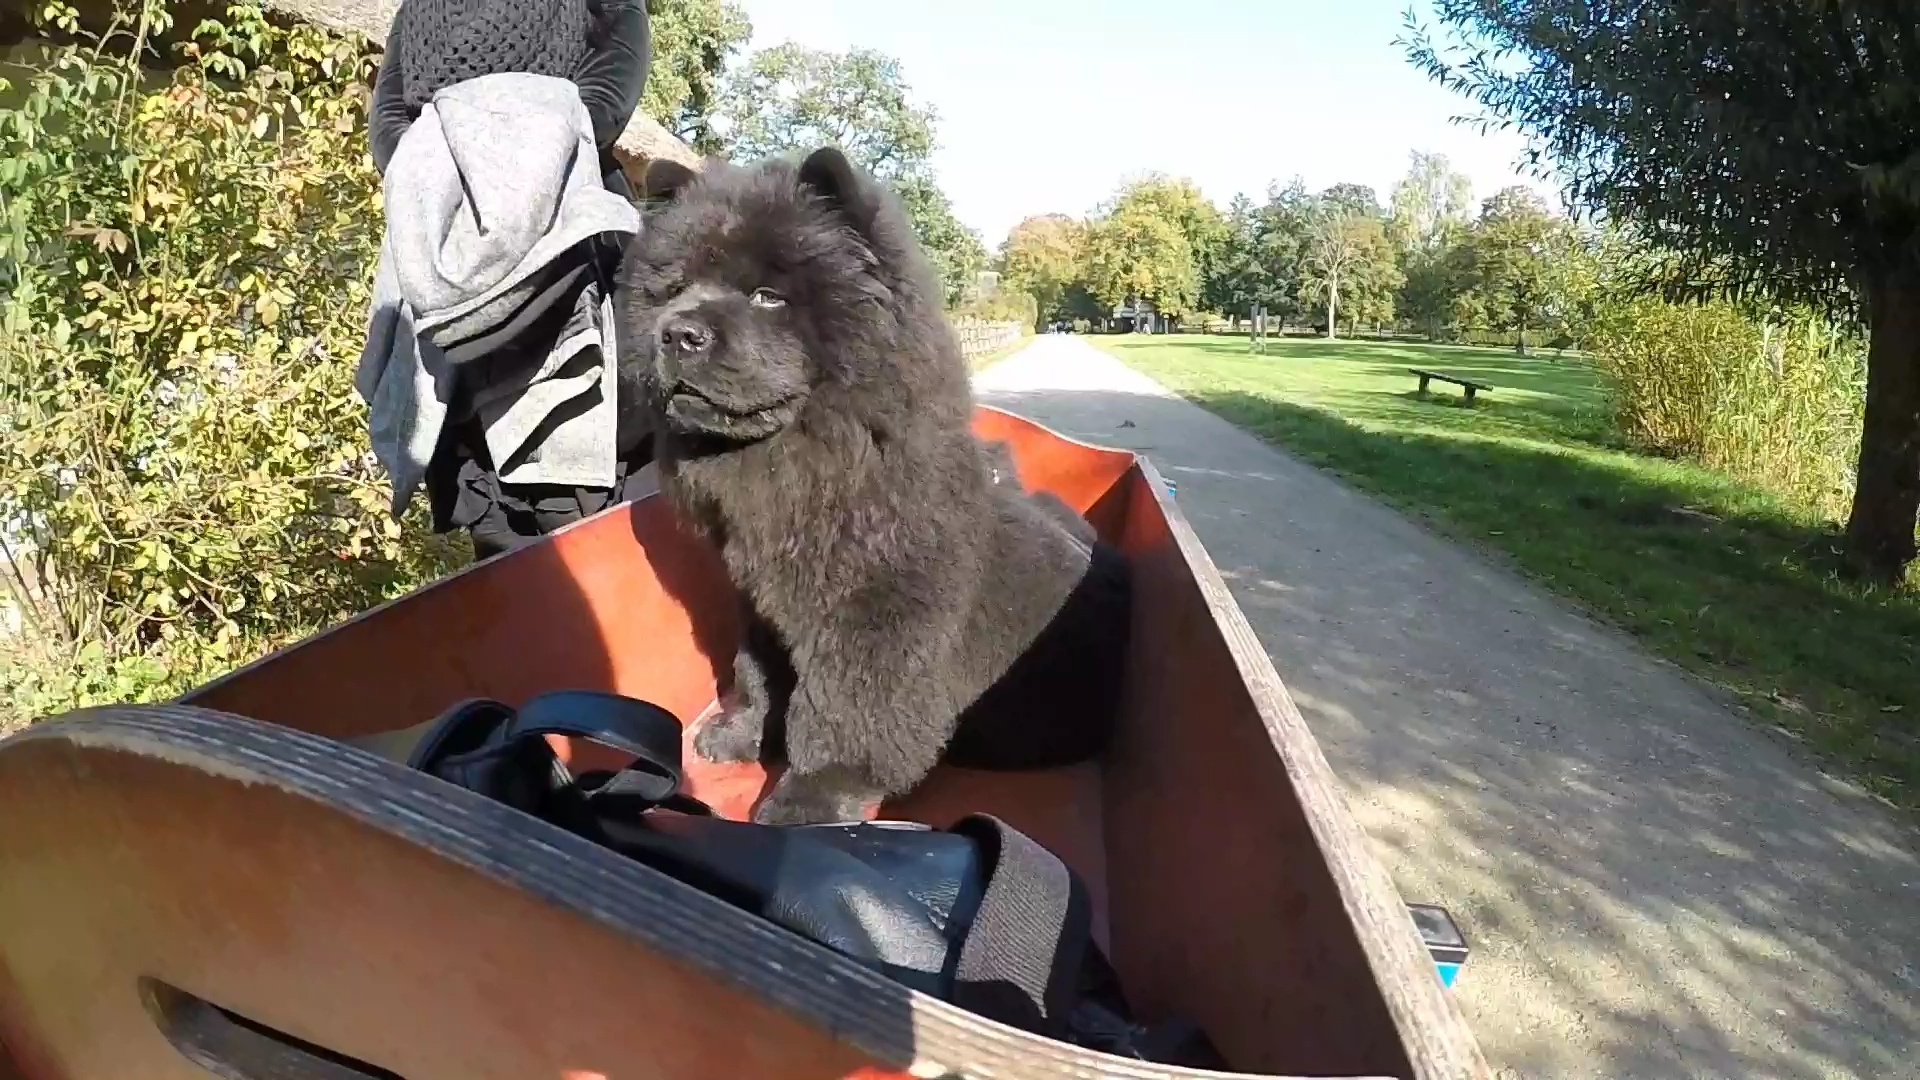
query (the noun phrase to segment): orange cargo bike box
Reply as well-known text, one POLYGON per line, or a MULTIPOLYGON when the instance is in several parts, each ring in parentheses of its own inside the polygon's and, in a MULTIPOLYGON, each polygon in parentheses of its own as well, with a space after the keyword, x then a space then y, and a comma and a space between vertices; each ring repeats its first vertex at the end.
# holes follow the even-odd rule
MULTIPOLYGON (((12 1080, 441 1080, 1045 1078, 1220 1076, 1112 1056, 1005 1026, 918 991, 648 866, 393 760, 390 745, 460 700, 481 696, 512 705, 560 688, 607 691, 657 704, 686 727, 712 706, 730 678, 739 607, 716 553, 678 528, 663 498, 622 504, 245 666, 169 705, 96 708, 37 723, 0 744, 0 1076, 12 1080)), ((1099 763, 1029 774, 942 769, 880 814, 942 827, 979 811, 1005 820, 1071 865, 1091 898, 1093 933, 1141 1020, 1179 1016, 1200 1027, 1238 1075, 1468 1080, 1489 1074, 1399 894, 1371 853, 1313 736, 1164 481, 1144 457, 1074 442, 1002 410, 979 408, 975 434, 1007 444, 1022 486, 1058 496, 1131 560, 1134 596, 1118 731, 1099 763)), ((757 766, 688 764, 688 787, 725 817, 744 817, 766 779, 757 766)), ((599 749, 556 738, 555 755, 578 764, 599 749)))

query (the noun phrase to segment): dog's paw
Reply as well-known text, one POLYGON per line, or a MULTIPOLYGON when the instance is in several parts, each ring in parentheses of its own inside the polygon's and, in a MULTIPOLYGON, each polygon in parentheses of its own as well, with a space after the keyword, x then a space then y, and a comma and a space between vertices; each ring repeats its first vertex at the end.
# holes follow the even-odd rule
POLYGON ((741 763, 759 761, 761 749, 763 728, 752 716, 733 711, 725 711, 709 717, 699 723, 693 734, 692 743, 693 749, 701 758, 714 763, 741 763))
POLYGON ((867 800, 865 793, 835 790, 803 782, 790 784, 784 775, 753 812, 752 822, 764 825, 796 825, 827 824, 864 820, 867 800))

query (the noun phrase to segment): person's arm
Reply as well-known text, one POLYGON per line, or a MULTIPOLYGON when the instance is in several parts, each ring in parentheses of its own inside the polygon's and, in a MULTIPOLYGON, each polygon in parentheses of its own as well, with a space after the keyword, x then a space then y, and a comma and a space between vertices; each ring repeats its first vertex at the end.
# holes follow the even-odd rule
POLYGON ((399 20, 397 16, 386 43, 386 48, 376 75, 368 117, 370 148, 375 168, 382 176, 404 133, 415 118, 405 102, 403 72, 398 57, 399 20))
POLYGON ((591 120, 596 145, 603 150, 611 146, 627 126, 643 93, 650 62, 650 34, 645 0, 600 0, 600 16, 593 48, 575 80, 591 120))

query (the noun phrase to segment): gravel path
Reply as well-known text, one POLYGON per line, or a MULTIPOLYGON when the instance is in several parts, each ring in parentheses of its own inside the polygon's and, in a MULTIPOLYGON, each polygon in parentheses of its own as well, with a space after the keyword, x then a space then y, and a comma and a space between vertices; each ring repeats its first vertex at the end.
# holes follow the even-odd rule
POLYGON ((1462 924, 1474 949, 1455 989, 1490 1061, 1507 1078, 1920 1078, 1920 840, 1909 824, 1819 770, 1694 681, 1515 575, 1234 428, 1076 338, 1048 336, 975 377, 980 397, 1086 441, 1143 451, 1163 470, 1345 784, 1353 808, 1407 899, 1443 903, 1462 924))

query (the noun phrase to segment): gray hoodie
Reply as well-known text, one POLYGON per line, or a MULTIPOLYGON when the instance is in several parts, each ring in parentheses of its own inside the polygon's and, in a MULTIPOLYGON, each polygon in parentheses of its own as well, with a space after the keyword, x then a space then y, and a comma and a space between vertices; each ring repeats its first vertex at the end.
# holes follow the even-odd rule
POLYGON ((367 341, 356 374, 356 389, 369 404, 372 448, 393 482, 393 513, 398 517, 421 482, 445 424, 456 401, 478 418, 501 481, 608 488, 615 477, 617 356, 609 282, 600 261, 589 257, 591 238, 609 233, 615 242, 638 231, 641 218, 632 203, 603 187, 589 116, 573 82, 548 76, 504 72, 442 88, 403 135, 384 176, 386 231, 374 283, 367 341), (467 393, 455 397, 456 374, 467 393))

